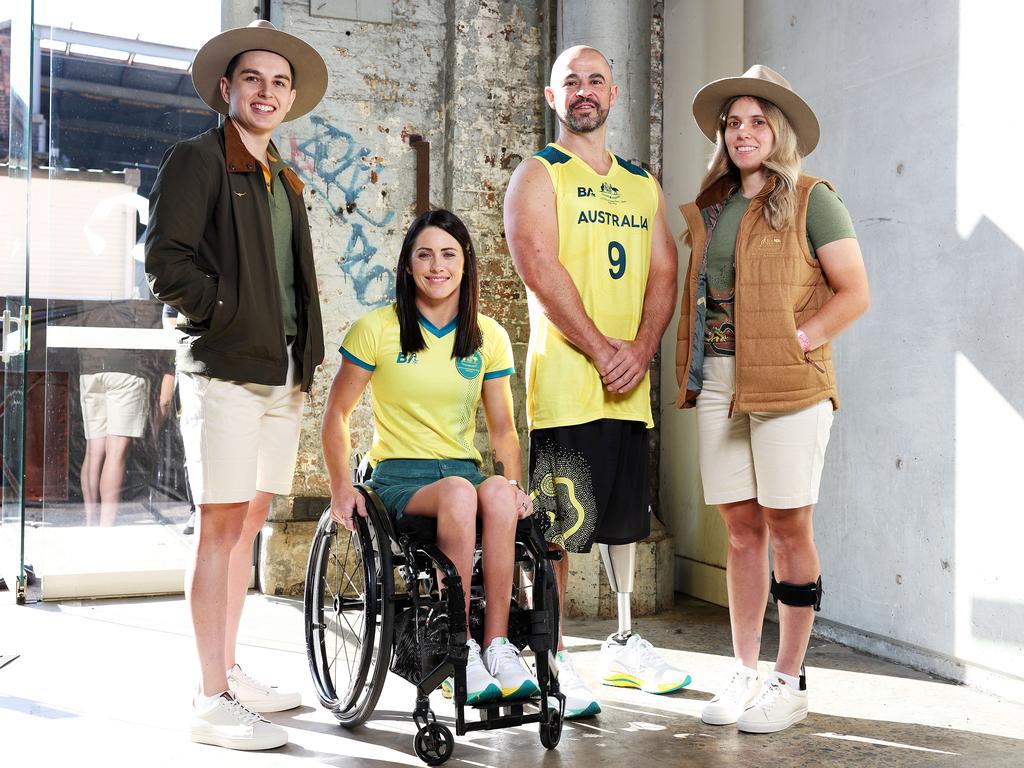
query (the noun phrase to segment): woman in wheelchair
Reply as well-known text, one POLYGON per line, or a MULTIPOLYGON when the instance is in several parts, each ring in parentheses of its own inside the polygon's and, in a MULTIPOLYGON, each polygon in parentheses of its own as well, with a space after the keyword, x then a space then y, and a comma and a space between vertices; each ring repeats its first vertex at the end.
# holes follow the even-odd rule
MULTIPOLYGON (((323 449, 331 483, 331 516, 352 532, 354 515, 367 516, 363 497, 352 485, 349 467, 351 448, 349 418, 369 382, 375 427, 369 458, 374 471, 369 482, 396 523, 405 515, 435 519, 438 547, 453 561, 466 588, 466 611, 469 616, 470 585, 478 524, 482 530, 482 569, 486 604, 483 653, 475 640, 468 639, 467 703, 527 698, 540 692, 536 681, 507 637, 515 555, 514 537, 518 520, 532 515, 532 502, 521 486, 521 462, 509 377, 514 371, 511 345, 507 333, 496 321, 477 312, 479 291, 476 255, 467 228, 456 215, 441 209, 418 216, 406 233, 397 264, 396 303, 370 312, 353 323, 340 348, 343 360, 328 397, 322 430, 323 449), (497 474, 488 478, 480 472, 482 458, 474 443, 477 408, 482 399, 497 474)), ((450 679, 443 685, 450 696, 450 679)))

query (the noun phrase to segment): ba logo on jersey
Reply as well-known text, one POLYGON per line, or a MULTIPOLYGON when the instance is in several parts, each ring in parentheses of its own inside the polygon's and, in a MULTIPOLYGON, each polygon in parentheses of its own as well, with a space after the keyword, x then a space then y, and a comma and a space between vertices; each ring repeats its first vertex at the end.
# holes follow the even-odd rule
POLYGON ((410 364, 414 365, 417 364, 417 356, 415 352, 408 354, 401 352, 396 359, 396 364, 410 364))
MULTIPOLYGON (((622 200, 620 190, 610 183, 603 182, 600 187, 600 195, 606 202, 616 204, 624 201, 622 200)), ((599 197, 591 187, 577 186, 577 198, 594 198, 599 197)))

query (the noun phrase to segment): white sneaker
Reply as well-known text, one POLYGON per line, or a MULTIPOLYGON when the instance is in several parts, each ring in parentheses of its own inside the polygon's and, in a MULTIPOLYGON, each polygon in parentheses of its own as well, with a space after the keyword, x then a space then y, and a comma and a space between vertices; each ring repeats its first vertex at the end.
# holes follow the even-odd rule
POLYGON ((701 713, 701 718, 704 723, 712 725, 724 725, 736 723, 747 707, 751 705, 760 690, 760 686, 757 674, 752 672, 737 662, 736 667, 726 686, 705 705, 701 713))
MULTIPOLYGON (((466 641, 469 649, 466 670, 467 704, 476 704, 500 699, 502 695, 500 684, 490 673, 482 660, 480 647, 476 640, 471 638, 466 641)), ((454 679, 450 677, 442 681, 442 695, 446 698, 452 698, 454 694, 454 679)))
POLYGON ((221 695, 206 711, 195 710, 191 723, 190 736, 193 742, 208 744, 238 750, 263 750, 276 748, 285 745, 288 741, 287 732, 282 728, 269 722, 243 705, 232 695, 227 692, 221 695))
POLYGON ((758 695, 751 706, 747 708, 737 720, 737 726, 740 731, 754 733, 771 733, 781 731, 806 718, 808 711, 808 699, 806 690, 797 690, 773 675, 762 686, 758 695))
POLYGON ((675 668, 660 657, 651 644, 636 633, 630 635, 624 645, 618 642, 612 634, 602 646, 601 653, 602 682, 606 685, 621 687, 634 687, 650 693, 663 694, 678 690, 690 684, 692 678, 685 671, 675 668))
POLYGON ((578 675, 568 651, 563 650, 556 653, 556 661, 558 668, 558 677, 559 689, 566 696, 564 719, 577 719, 595 716, 601 712, 601 707, 595 696, 578 675))
POLYGON ((229 689, 242 705, 253 712, 262 713, 279 712, 295 708, 301 705, 301 695, 297 692, 283 692, 275 686, 265 684, 253 678, 243 671, 237 663, 227 673, 229 689))
POLYGON ((520 655, 518 648, 505 637, 498 637, 493 639, 485 651, 484 656, 487 669, 496 681, 501 691, 501 698, 505 700, 527 699, 539 694, 540 690, 536 679, 527 669, 520 655))

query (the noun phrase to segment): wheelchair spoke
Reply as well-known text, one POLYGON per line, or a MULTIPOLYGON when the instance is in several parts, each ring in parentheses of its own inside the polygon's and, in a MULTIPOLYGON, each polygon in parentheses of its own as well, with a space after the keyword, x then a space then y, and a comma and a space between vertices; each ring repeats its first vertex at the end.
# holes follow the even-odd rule
POLYGON ((390 579, 393 573, 389 540, 380 538, 375 516, 358 520, 355 532, 330 524, 324 514, 310 556, 307 586, 307 649, 318 697, 344 725, 363 723, 376 701, 389 666, 392 639, 393 605, 389 596, 395 587, 390 579))

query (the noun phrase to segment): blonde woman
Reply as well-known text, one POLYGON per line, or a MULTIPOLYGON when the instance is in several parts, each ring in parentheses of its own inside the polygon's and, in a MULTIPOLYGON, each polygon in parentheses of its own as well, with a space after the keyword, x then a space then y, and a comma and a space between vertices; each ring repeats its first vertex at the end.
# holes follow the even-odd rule
POLYGON ((701 713, 706 724, 736 724, 741 731, 764 733, 782 730, 807 717, 807 693, 803 661, 822 590, 820 565, 813 538, 812 517, 833 416, 838 400, 829 342, 868 309, 869 289, 862 257, 849 214, 829 183, 801 173, 801 158, 815 149, 820 133, 815 114, 779 73, 758 64, 742 75, 706 84, 694 98, 693 111, 698 127, 717 146, 695 202, 682 206, 692 253, 682 303, 677 352, 678 407, 696 407, 701 472, 706 502, 717 506, 728 529, 727 582, 736 668, 701 713), (762 624, 769 592, 779 605, 780 643, 773 672, 761 681, 757 672, 762 624), (774 550, 774 570, 769 572, 768 544, 774 550))

